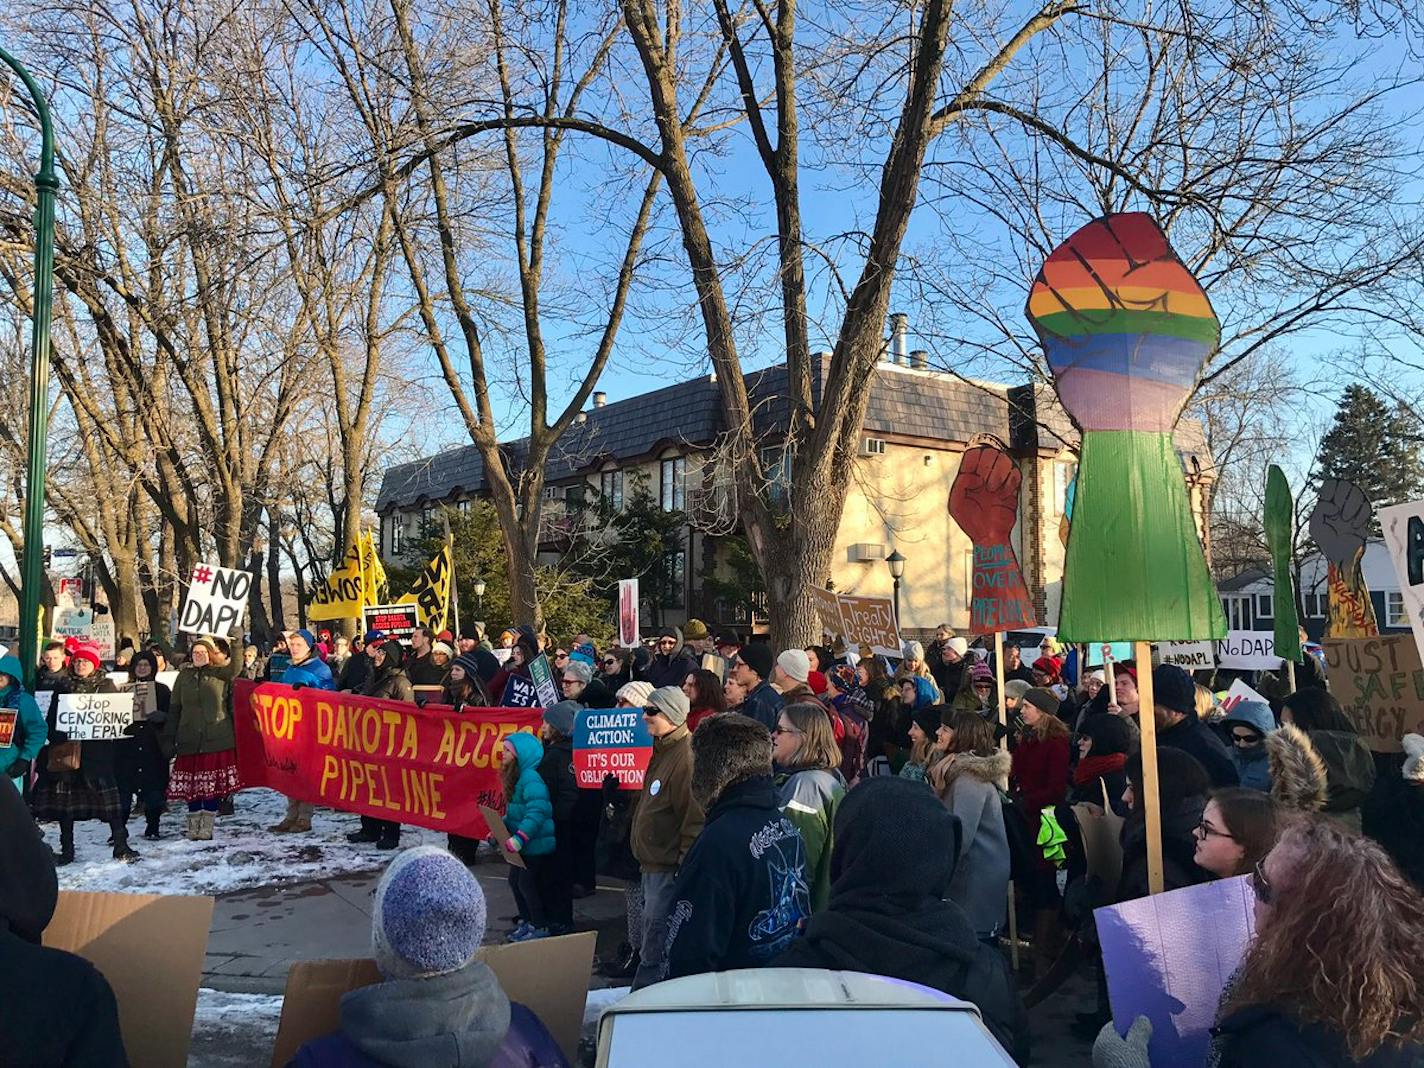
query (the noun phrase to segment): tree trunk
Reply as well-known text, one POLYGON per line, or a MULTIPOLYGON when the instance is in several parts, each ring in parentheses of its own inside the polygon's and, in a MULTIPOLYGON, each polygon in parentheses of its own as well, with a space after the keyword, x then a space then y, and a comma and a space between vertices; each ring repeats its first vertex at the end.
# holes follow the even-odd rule
POLYGON ((135 559, 129 554, 119 554, 112 562, 112 576, 104 582, 109 601, 109 607, 114 619, 116 641, 126 635, 137 639, 139 633, 138 620, 138 573, 135 559))
POLYGON ((271 608, 271 624, 274 634, 286 631, 284 612, 283 596, 280 578, 280 523, 276 510, 272 508, 269 512, 268 550, 266 566, 271 608))
POLYGON ((262 593, 262 586, 264 558, 260 548, 254 548, 248 559, 246 569, 252 578, 249 594, 249 633, 253 640, 270 640, 270 628, 262 593))
POLYGON ((841 507, 835 507, 835 520, 823 515, 811 517, 792 532, 770 540, 757 551, 762 540, 754 530, 749 539, 765 579, 767 588, 767 604, 774 650, 801 648, 818 643, 822 638, 820 621, 811 592, 813 587, 822 587, 831 570, 831 558, 841 507))

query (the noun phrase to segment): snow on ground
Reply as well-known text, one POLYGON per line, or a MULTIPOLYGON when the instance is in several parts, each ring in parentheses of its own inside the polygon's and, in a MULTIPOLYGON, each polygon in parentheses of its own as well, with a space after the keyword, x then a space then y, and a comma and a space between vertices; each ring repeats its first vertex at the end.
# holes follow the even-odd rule
POLYGON ((281 995, 228 993, 200 987, 194 1023, 192 1044, 188 1061, 189 1068, 245 1068, 252 1065, 266 1064, 270 1057, 278 1026, 283 1000, 281 995))
MULTIPOLYGON (((75 825, 76 861, 58 869, 61 890, 165 894, 219 894, 265 886, 381 870, 393 855, 376 849, 371 844, 348 844, 344 835, 359 828, 357 815, 320 808, 314 813, 312 833, 279 835, 266 830, 285 816, 286 798, 270 789, 240 791, 235 797, 236 815, 217 818, 213 841, 194 842, 184 839, 186 807, 175 803, 161 821, 162 840, 153 843, 142 838, 144 819, 138 814, 128 824, 132 845, 142 859, 127 864, 112 860, 108 826, 93 820, 75 825)), ((445 834, 406 826, 401 835, 402 848, 427 843, 445 846, 445 834)), ((42 825, 47 841, 55 851, 59 846, 58 825, 42 825)))

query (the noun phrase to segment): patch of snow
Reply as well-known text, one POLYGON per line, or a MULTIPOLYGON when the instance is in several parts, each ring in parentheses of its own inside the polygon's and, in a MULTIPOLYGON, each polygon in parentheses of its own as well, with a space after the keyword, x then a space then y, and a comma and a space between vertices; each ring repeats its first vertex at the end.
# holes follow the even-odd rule
MULTIPOLYGON (((141 858, 129 864, 112 860, 108 825, 93 821, 75 824, 76 862, 58 869, 61 890, 157 894, 223 894, 240 890, 382 870, 393 855, 368 844, 350 844, 344 836, 359 827, 356 814, 318 808, 313 817, 313 831, 302 834, 277 834, 266 829, 284 818, 286 798, 270 789, 250 789, 235 794, 235 815, 217 817, 213 841, 185 840, 186 809, 176 802, 160 822, 162 838, 156 842, 143 839, 144 817, 138 812, 128 824, 131 845, 141 858)), ((401 835, 401 848, 423 844, 446 845, 445 834, 405 825, 401 835)), ((59 845, 57 824, 42 824, 48 844, 57 851, 59 845)))
POLYGON ((207 988, 199 988, 188 1064, 189 1068, 239 1068, 268 1062, 275 1040, 283 1003, 282 995, 228 993, 207 988))

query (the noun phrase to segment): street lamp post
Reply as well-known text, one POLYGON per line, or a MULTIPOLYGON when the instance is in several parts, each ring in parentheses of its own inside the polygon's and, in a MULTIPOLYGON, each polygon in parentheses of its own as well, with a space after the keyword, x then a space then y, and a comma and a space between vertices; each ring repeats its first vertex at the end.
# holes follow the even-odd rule
POLYGON ((472 589, 477 597, 478 607, 481 616, 483 616, 482 600, 486 589, 486 581, 482 578, 477 578, 472 585, 472 589))
POLYGON ((23 537, 24 550, 20 618, 20 655, 27 685, 33 689, 37 664, 39 612, 44 574, 41 548, 43 543, 51 312, 53 295, 55 200, 59 182, 54 168, 54 142, 52 122, 46 100, 36 81, 21 63, 1 48, 0 57, 22 81, 31 95, 41 130, 40 166, 34 178, 37 196, 35 216, 36 236, 32 318, 32 354, 27 452, 27 474, 23 537))
POLYGON ((904 571, 905 557, 896 549, 885 559, 893 580, 893 604, 895 615, 895 621, 897 630, 900 624, 900 606, 899 602, 900 590, 900 581, 904 571))

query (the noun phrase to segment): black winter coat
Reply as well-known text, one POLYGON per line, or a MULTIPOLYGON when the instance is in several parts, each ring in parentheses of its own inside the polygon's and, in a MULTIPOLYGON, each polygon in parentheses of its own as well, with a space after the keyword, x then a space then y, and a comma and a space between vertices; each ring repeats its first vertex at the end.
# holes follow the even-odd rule
POLYGON ((810 889, 803 841, 797 828, 780 812, 774 780, 768 774, 726 787, 707 813, 704 828, 685 856, 672 890, 667 954, 668 978, 701 973, 765 966, 790 946, 810 912, 810 889))
POLYGON ((67 671, 56 683, 51 707, 47 710, 48 744, 36 762, 40 778, 65 776, 80 777, 92 784, 117 784, 117 763, 120 747, 130 743, 111 741, 81 741, 80 770, 54 773, 47 772, 48 746, 68 740, 68 735, 56 728, 59 695, 70 693, 115 693, 118 689, 110 678, 96 671, 82 680, 67 671))
MULTIPOLYGON (((1194 863, 1196 841, 1195 830, 1200 822, 1207 798, 1191 795, 1173 804, 1164 805, 1162 812, 1162 842, 1164 873, 1164 890, 1172 890, 1206 881, 1210 877, 1194 863)), ((1147 838, 1145 818, 1140 810, 1134 810, 1128 817, 1122 828, 1123 865, 1116 901, 1126 901, 1148 896, 1149 888, 1147 869, 1147 838)))
POLYGON ((545 743, 543 757, 537 769, 548 789, 556 825, 568 822, 574 816, 580 794, 573 768, 573 744, 571 738, 561 738, 545 743))
POLYGON ((1232 1013, 1213 1029, 1214 1044, 1222 1050, 1218 1068, 1259 1068, 1273 1065, 1294 1068, 1417 1068, 1424 1063, 1424 1047, 1417 1043, 1384 1046, 1360 1062, 1350 1056, 1343 1036, 1319 1024, 1303 1023, 1268 1006, 1252 1006, 1232 1013))
POLYGON ((667 686, 681 687, 688 674, 699 667, 699 662, 686 648, 681 648, 668 657, 657 653, 643 677, 656 688, 667 686))
POLYGON ((1171 727, 1157 729, 1158 745, 1172 747, 1188 753, 1199 761, 1207 772, 1213 787, 1219 788, 1239 785, 1239 774, 1225 745, 1215 733, 1193 714, 1171 727))
POLYGON ((347 661, 337 682, 337 689, 361 694, 369 684, 374 672, 373 658, 364 652, 357 654, 353 654, 347 661))
POLYGON ((1424 893, 1424 784, 1405 782, 1397 768, 1381 775, 1370 795, 1361 806, 1362 831, 1379 843, 1392 858, 1401 871, 1420 891, 1424 893))

